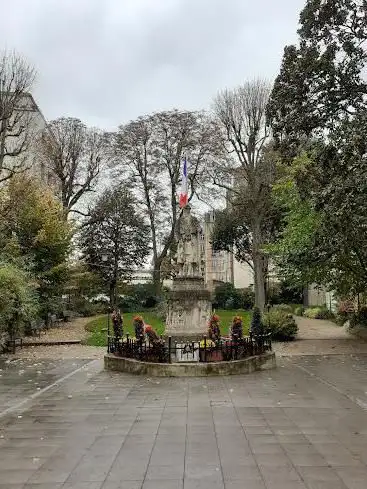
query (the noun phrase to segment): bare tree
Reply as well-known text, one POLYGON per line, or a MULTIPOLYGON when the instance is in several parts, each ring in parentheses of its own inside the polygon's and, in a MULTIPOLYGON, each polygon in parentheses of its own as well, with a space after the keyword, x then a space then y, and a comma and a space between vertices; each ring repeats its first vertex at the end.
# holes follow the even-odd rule
POLYGON ((106 134, 97 129, 90 129, 77 118, 60 118, 51 122, 43 134, 39 147, 40 156, 55 178, 60 191, 62 203, 66 216, 71 212, 83 214, 79 209, 74 208, 80 203, 80 199, 88 193, 94 190, 96 184, 101 171, 108 159, 108 138, 106 134))
POLYGON ((8 53, 4 51, 0 56, 0 183, 7 180, 16 174, 22 172, 27 169, 27 163, 25 154, 28 149, 32 139, 32 108, 30 104, 33 99, 30 97, 28 92, 33 84, 35 76, 35 71, 23 58, 15 53, 8 53))
POLYGON ((121 177, 133 190, 145 208, 150 225, 153 259, 153 280, 156 292, 159 295, 161 284, 161 268, 174 242, 174 231, 179 213, 178 196, 183 158, 187 156, 189 179, 189 201, 193 198, 198 188, 208 177, 208 164, 214 158, 220 147, 216 126, 204 113, 174 110, 145 116, 121 127, 116 135, 115 153, 116 157, 115 165, 121 177))
POLYGON ((225 146, 231 158, 227 159, 226 164, 214 165, 214 183, 226 190, 230 206, 240 205, 245 226, 249 229, 251 244, 251 264, 254 274, 256 304, 262 309, 265 304, 265 278, 267 267, 267 261, 262 249, 265 240, 263 223, 268 218, 269 210, 267 203, 270 185, 274 176, 274 166, 273 161, 265 151, 270 135, 270 131, 266 121, 266 109, 271 90, 271 86, 265 80, 253 80, 234 90, 226 90, 218 94, 214 102, 214 110, 216 118, 221 127, 225 146))

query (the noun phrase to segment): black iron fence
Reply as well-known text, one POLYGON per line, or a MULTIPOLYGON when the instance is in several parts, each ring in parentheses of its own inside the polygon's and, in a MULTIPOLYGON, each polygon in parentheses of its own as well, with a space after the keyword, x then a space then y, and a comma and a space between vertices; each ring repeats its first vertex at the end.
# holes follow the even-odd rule
POLYGON ((130 358, 142 361, 159 363, 184 362, 210 362, 231 361, 243 359, 253 356, 264 354, 272 349, 271 339, 270 335, 252 336, 239 339, 233 338, 224 338, 218 341, 214 342, 204 336, 201 341, 185 342, 181 342, 173 341, 172 337, 162 338, 152 343, 145 340, 145 337, 134 338, 128 335, 121 337, 108 336, 108 352, 126 358, 130 358))

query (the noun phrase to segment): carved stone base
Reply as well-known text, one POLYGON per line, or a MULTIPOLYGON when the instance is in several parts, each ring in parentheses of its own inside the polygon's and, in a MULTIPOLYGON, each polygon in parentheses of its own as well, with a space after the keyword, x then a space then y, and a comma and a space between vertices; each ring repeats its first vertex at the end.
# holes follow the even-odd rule
POLYGON ((174 340, 181 341, 193 341, 201 338, 207 332, 208 322, 212 311, 211 304, 211 294, 205 287, 202 277, 179 277, 173 280, 173 286, 170 299, 166 322, 165 335, 172 336, 174 340))

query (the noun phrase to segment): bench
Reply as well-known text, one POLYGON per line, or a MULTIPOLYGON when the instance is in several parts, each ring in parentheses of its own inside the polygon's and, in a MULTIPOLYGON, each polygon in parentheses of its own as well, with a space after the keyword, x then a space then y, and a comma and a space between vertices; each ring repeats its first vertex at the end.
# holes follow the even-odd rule
POLYGON ((22 349, 23 343, 23 338, 21 337, 16 337, 9 339, 6 344, 7 350, 14 354, 16 350, 16 346, 20 346, 22 349))
POLYGON ((62 318, 58 318, 54 313, 53 315, 49 315, 48 320, 48 327, 52 327, 59 326, 63 321, 63 319, 62 318))
POLYGON ((62 313, 62 320, 65 322, 69 322, 73 319, 74 319, 76 315, 75 314, 73 311, 65 310, 62 313))
POLYGON ((45 330, 45 323, 42 321, 31 321, 29 325, 30 332, 32 336, 38 336, 40 339, 41 333, 41 332, 45 330))

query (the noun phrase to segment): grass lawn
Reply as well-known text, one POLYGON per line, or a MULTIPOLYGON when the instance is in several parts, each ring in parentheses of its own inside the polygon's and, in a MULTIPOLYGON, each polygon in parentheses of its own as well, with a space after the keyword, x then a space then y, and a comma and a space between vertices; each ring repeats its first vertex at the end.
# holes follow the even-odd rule
MULTIPOLYGON (((107 346, 107 315, 103 315, 91 320, 86 326, 86 330, 91 333, 87 340, 87 345, 98 346, 107 346)), ((133 323, 133 319, 136 315, 140 315, 143 317, 146 324, 150 324, 157 332, 160 335, 164 334, 164 323, 151 312, 135 313, 124 313, 124 334, 128 333, 134 336, 133 323)), ((244 329, 244 333, 247 334, 250 325, 251 317, 251 311, 219 310, 215 312, 221 318, 221 331, 223 335, 228 334, 229 329, 232 319, 235 315, 240 315, 243 319, 244 329)), ((112 325, 110 319, 110 331, 112 331, 112 325)))

